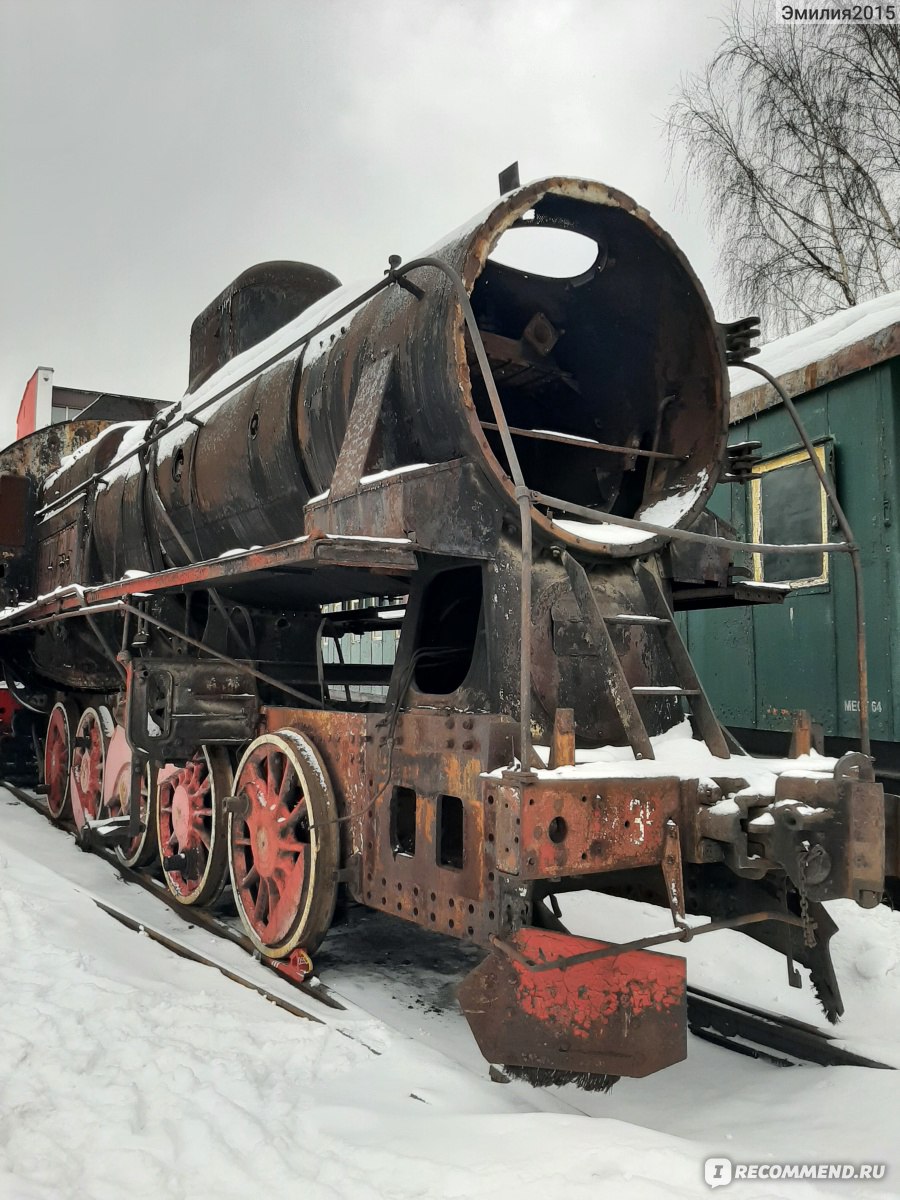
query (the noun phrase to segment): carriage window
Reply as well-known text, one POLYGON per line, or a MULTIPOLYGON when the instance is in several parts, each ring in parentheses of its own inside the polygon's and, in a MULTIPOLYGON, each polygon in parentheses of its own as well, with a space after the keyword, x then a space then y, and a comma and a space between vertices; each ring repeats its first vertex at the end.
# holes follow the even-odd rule
MULTIPOLYGON (((753 541, 780 544, 807 544, 828 542, 828 509, 826 496, 806 450, 779 457, 759 465, 750 486, 753 541)), ((823 553, 799 552, 782 555, 754 555, 754 578, 762 583, 788 582, 793 589, 826 583, 829 577, 829 556, 823 553)), ((815 452, 821 464, 830 470, 825 446, 817 446, 815 452)))

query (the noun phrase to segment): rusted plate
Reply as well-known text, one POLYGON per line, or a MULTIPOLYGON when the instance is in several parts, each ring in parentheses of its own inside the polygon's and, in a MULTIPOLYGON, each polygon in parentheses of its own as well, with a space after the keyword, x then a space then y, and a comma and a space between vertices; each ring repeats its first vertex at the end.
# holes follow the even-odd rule
POLYGON ((492 778, 482 782, 488 795, 497 797, 497 862, 500 869, 524 879, 547 878, 658 864, 662 861, 666 820, 677 818, 680 802, 680 784, 676 778, 650 779, 537 779, 532 783, 508 785, 492 778))
POLYGON ((373 437, 380 414, 393 359, 392 355, 384 355, 364 368, 359 381, 347 430, 335 468, 330 490, 330 499, 334 502, 358 490, 370 452, 373 437))
MULTIPOLYGON (((463 981, 458 999, 484 1057, 490 1062, 518 1067, 643 1077, 686 1058, 686 966, 683 958, 646 951, 634 951, 563 969, 532 972, 497 949, 463 981)), ((531 961, 552 961, 605 947, 605 942, 526 927, 512 938, 513 947, 531 961)))
POLYGON ((363 902, 434 931, 486 944, 491 933, 508 933, 529 919, 530 901, 510 889, 495 863, 495 809, 483 801, 479 776, 509 759, 510 721, 488 714, 409 712, 397 720, 392 746, 380 717, 371 717, 366 761, 370 800, 360 815, 363 828, 363 902))
MULTIPOLYGON (((410 547, 388 539, 343 537, 337 538, 301 538, 252 550, 243 550, 228 557, 171 569, 99 586, 83 593, 73 586, 71 594, 54 596, 52 600, 36 602, 26 610, 29 619, 82 608, 85 604, 98 606, 138 593, 171 592, 193 587, 214 586, 236 578, 244 580, 249 575, 296 566, 315 568, 333 567, 352 568, 377 575, 408 577, 416 568, 416 558, 410 547)), ((24 613, 7 616, 1 624, 15 625, 24 613)), ((69 545, 67 541, 59 550, 61 555, 69 545)))

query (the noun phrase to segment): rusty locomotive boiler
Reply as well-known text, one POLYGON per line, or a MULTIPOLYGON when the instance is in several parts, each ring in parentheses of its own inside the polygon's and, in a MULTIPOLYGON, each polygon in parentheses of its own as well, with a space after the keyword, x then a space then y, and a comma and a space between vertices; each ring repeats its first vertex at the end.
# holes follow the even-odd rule
POLYGON ((822 901, 847 896, 868 907, 881 899, 884 859, 882 798, 864 754, 789 770, 733 755, 696 676, 672 615, 676 607, 778 598, 735 577, 728 533, 704 507, 727 462, 726 339, 690 266, 666 234, 629 197, 596 183, 558 177, 516 189, 423 258, 390 266, 368 289, 342 288, 329 272, 298 264, 267 264, 240 277, 193 323, 189 392, 150 422, 84 423, 89 440, 54 463, 40 431, 0 455, 10 497, 0 537, 4 565, 0 657, 17 695, 45 716, 44 784, 53 816, 71 815, 85 839, 110 839, 127 865, 158 864, 174 897, 185 906, 213 904, 229 884, 243 925, 261 954, 275 959, 314 953, 327 933, 341 888, 356 902, 484 948, 487 957, 461 985, 460 1001, 486 1058, 545 1078, 643 1076, 685 1056, 685 961, 641 943, 608 944, 567 932, 554 896, 575 889, 642 897, 670 907, 675 925, 650 943, 682 937, 688 910, 751 933, 807 966, 832 1016, 841 1005, 827 950, 834 927, 822 901), (502 236, 551 229, 580 235, 590 247, 590 264, 575 277, 555 278, 506 266, 494 256, 502 236), (366 666, 323 651, 350 633, 400 629, 394 663, 366 666))

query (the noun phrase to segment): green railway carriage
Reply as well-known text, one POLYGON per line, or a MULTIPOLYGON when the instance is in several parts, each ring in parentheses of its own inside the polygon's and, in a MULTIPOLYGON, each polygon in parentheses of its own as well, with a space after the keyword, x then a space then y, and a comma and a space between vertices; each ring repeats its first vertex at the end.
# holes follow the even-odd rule
MULTIPOLYGON (((872 740, 877 769, 887 784, 900 782, 900 447, 900 292, 846 311, 765 347, 758 362, 776 376, 794 400, 820 459, 834 477, 841 502, 860 546, 864 573, 872 740)), ((801 553, 785 556, 745 556, 742 566, 757 581, 785 585, 784 603, 691 612, 679 617, 692 656, 718 716, 752 752, 784 752, 796 713, 804 709, 823 729, 826 751, 834 754, 858 745, 859 707, 856 668, 856 628, 852 571, 847 556, 801 553)), ((748 484, 720 485, 709 506, 748 540, 794 544, 841 540, 811 464, 774 389, 746 369, 732 369, 731 443, 758 440, 760 462, 748 484)))

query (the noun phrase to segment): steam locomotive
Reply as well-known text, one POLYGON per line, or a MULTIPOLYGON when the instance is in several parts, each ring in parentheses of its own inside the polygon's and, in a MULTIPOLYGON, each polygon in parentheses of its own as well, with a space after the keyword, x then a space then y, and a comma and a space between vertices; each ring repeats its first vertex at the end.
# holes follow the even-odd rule
POLYGON ((85 841, 111 841, 125 865, 156 865, 181 905, 213 905, 229 885, 242 923, 260 954, 276 960, 315 952, 331 925, 339 896, 485 949, 485 959, 460 985, 460 1002, 486 1059, 555 1079, 577 1076, 592 1086, 664 1068, 686 1056, 685 961, 640 943, 613 945, 569 933, 554 897, 574 888, 653 900, 671 909, 672 925, 651 943, 684 937, 687 911, 745 931, 806 965, 831 1016, 841 1011, 827 943, 835 928, 822 902, 841 896, 875 906, 884 886, 884 805, 867 756, 766 765, 732 752, 703 692, 673 618, 677 608, 777 600, 777 589, 748 585, 734 567, 734 544, 705 503, 728 463, 726 339, 690 266, 672 241, 630 197, 596 182, 553 177, 513 190, 422 258, 389 266, 366 290, 345 288, 324 269, 274 262, 246 271, 195 320, 192 330, 187 394, 149 421, 78 421, 19 440, 0 455, 0 656, 10 688, 43 722, 44 786, 52 816, 73 819, 85 841), (562 229, 589 241, 592 262, 578 276, 558 279, 505 265, 495 253, 506 233, 562 229), (339 653, 346 634, 400 630, 394 663, 363 666, 339 653))

